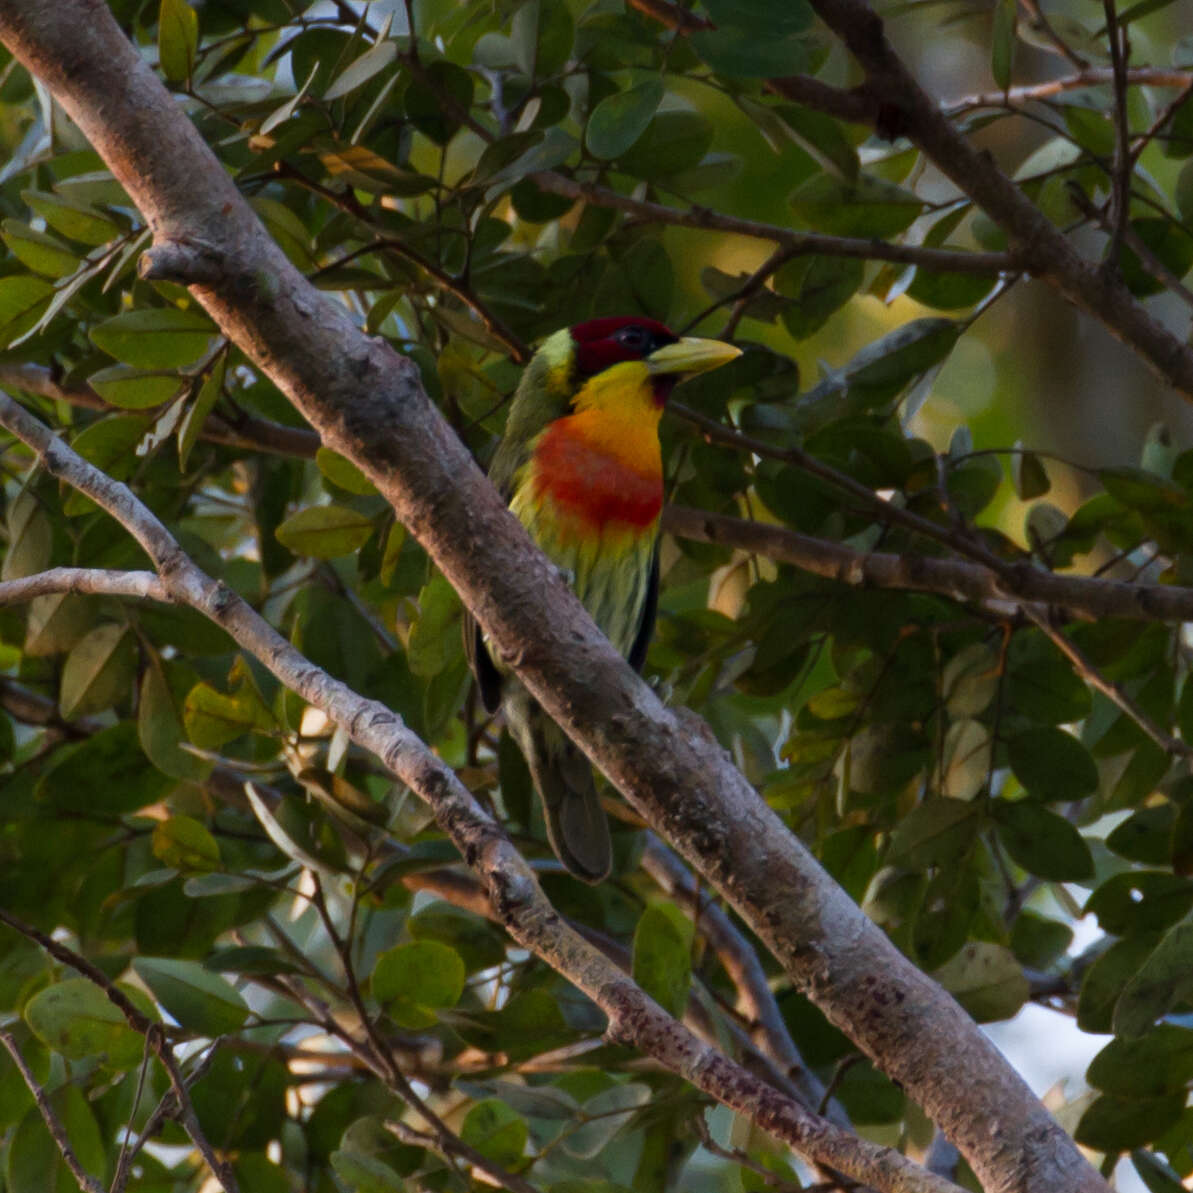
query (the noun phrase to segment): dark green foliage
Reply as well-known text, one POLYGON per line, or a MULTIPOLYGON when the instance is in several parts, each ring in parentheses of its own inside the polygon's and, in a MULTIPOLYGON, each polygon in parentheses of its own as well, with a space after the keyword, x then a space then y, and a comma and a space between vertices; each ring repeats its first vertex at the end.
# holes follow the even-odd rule
MULTIPOLYGON (((121 0, 112 6, 292 262, 417 365, 426 391, 483 464, 489 462, 526 351, 547 332, 598 315, 638 313, 741 344, 741 358, 676 390, 675 401, 742 437, 735 444, 675 416, 662 425, 669 500, 873 554, 963 558, 1093 574, 1116 556, 1160 583, 1193 581, 1193 455, 1157 431, 1139 463, 1110 446, 1098 472, 1079 476, 1016 423, 1002 358, 968 357, 1000 280, 990 273, 892 262, 879 241, 948 250, 1007 247, 987 215, 925 187, 919 152, 775 95, 766 77, 837 71, 824 30, 803 1, 703 0, 691 14, 716 25, 684 37, 620 2, 415 3, 412 41, 402 5, 346 25, 279 0, 121 0), (631 198, 857 240, 848 254, 786 250, 759 272, 773 244, 655 221, 625 207, 631 198), (1006 406, 962 424, 976 374, 1006 406)), ((555 1193, 720 1189, 738 1165, 698 1149, 703 1096, 610 1040, 595 1004, 503 935, 453 847, 421 805, 192 609, 58 592, 0 612, 0 906, 67 941, 181 1040, 202 1130, 254 1191, 454 1189, 463 1178, 417 1136, 390 1129, 405 1114, 393 1083, 354 1061, 335 1025, 364 1041, 361 1008, 469 1148, 555 1193)), ((1080 1142, 1131 1158, 1148 1189, 1173 1193, 1192 1170, 1193 779, 1182 743, 1193 740, 1193 685, 1185 636, 1170 626, 987 601, 828 579, 741 549, 677 537, 664 542, 659 625, 645 668, 664 694, 701 714, 744 772, 852 898, 980 1021, 1012 1017, 1041 982, 1092 1032, 1116 1034, 1090 1066, 1080 1142), (1080 903, 1103 935, 1085 956, 1068 956, 1080 903)), ((302 436, 303 420, 182 287, 137 280, 145 226, 101 160, 42 110, 23 72, 1 74, 0 362, 100 396, 106 407, 21 395, 87 459, 137 491, 200 565, 260 610, 317 665, 395 711, 500 815, 556 903, 672 1015, 693 1014, 732 1052, 748 1029, 730 976, 681 899, 667 901, 641 864, 645 835, 632 820, 614 823, 615 878, 592 890, 553 871, 523 758, 469 696, 457 596, 354 465, 302 436)), ((143 1043, 96 986, 0 928, 0 1006, 87 1170, 110 1183, 125 1123, 139 1130, 167 1087, 143 1043)), ((1129 292, 1155 295, 1192 267, 1193 103, 1153 127, 1168 96, 1133 91, 1132 132, 1160 132, 1143 157, 1118 268, 1129 292)), ((146 557, 124 529, 8 449, 1 505, 4 581, 63 566, 141 569, 146 557)), ((918 1146, 922 1114, 766 960, 791 1039, 855 1124, 918 1146)), ((1061 227, 1080 222, 1073 186, 1103 201, 1115 148, 1109 88, 1059 92, 1051 139, 1023 164, 1022 189, 1061 227)), ((0 1151, 12 1193, 75 1188, 23 1085, 0 1054, 0 1151)), ((129 1193, 194 1189, 196 1160, 139 1154, 129 1193)), ((1013 84, 1021 18, 1000 0, 990 29, 990 73, 1001 89, 1013 84)), ((805 1174, 737 1129, 743 1188, 764 1189, 760 1165, 793 1187, 805 1174)))

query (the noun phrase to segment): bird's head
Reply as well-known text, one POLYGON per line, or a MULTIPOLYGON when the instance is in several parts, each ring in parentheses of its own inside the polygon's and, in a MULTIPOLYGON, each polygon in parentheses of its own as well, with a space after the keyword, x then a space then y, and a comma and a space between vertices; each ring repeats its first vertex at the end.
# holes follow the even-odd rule
POLYGON ((676 335, 662 323, 646 317, 603 317, 582 323, 551 335, 540 350, 549 368, 551 389, 570 394, 574 405, 580 409, 595 403, 605 406, 615 403, 627 408, 647 402, 660 410, 677 382, 726 363, 740 355, 740 349, 720 341, 676 335))

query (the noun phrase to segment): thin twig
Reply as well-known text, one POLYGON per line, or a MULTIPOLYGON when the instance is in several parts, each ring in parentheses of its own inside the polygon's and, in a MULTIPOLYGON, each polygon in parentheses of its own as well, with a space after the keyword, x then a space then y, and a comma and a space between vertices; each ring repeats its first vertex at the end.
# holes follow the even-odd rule
POLYGON ((890 243, 879 239, 852 238, 809 232, 799 232, 783 226, 731 216, 703 207, 674 208, 661 203, 633 198, 599 185, 579 182, 552 172, 544 172, 529 176, 541 190, 600 207, 611 208, 651 223, 733 233, 789 247, 792 255, 810 254, 917 265, 935 271, 983 275, 995 275, 1023 268, 1023 262, 1016 253, 975 252, 890 243))
POLYGON ((85 1171, 71 1145, 65 1127, 50 1104, 49 1099, 22 1057, 14 1037, 8 1031, 0 1030, 0 1042, 10 1055, 34 1099, 49 1132, 56 1144, 64 1162, 70 1170, 83 1193, 104 1193, 103 1185, 85 1171))
POLYGON ((227 1193, 238 1193, 238 1185, 230 1166, 221 1161, 206 1138, 189 1097, 184 1079, 161 1025, 147 1018, 105 973, 79 954, 0 907, 0 922, 36 943, 57 960, 74 969, 100 988, 106 996, 121 1012, 131 1028, 144 1036, 153 1052, 165 1068, 178 1101, 180 1122, 208 1165, 213 1175, 227 1193))
POLYGON ((1193 757, 1193 745, 1174 737, 1155 722, 1120 686, 1107 679, 1073 642, 1034 610, 1024 609, 1025 614, 1058 648, 1068 659, 1085 683, 1102 693, 1146 734, 1158 746, 1169 756, 1193 757))
MULTIPOLYGON (((1073 74, 1039 83, 1014 87, 1007 90, 972 94, 941 104, 942 115, 952 117, 980 108, 1016 108, 1028 103, 1052 98, 1065 92, 1114 83, 1114 70, 1107 67, 1089 67, 1073 74)), ((1136 67, 1126 70, 1126 80, 1129 85, 1136 86, 1176 87, 1186 89, 1193 85, 1193 71, 1150 67, 1136 67)))
POLYGON ((1112 66, 1114 89, 1113 120, 1115 129, 1115 146, 1113 170, 1113 200, 1111 214, 1111 239, 1106 260, 1107 267, 1117 272, 1120 253, 1130 214, 1130 182, 1133 162, 1131 150, 1127 108, 1127 61, 1129 50, 1126 32, 1119 27, 1115 0, 1103 0, 1112 66))

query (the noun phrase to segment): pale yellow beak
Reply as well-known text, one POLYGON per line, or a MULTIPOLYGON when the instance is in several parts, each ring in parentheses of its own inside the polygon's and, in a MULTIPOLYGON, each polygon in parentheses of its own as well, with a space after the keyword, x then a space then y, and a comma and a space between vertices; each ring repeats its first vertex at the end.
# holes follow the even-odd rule
POLYGON ((741 355, 741 350, 735 346, 716 340, 692 337, 682 337, 678 342, 661 347, 644 359, 652 375, 690 376, 716 368, 731 361, 741 355))

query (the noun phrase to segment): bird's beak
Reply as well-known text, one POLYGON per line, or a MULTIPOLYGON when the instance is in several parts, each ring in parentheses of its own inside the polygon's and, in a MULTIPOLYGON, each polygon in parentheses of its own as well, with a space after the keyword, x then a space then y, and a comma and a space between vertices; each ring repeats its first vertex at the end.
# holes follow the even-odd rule
POLYGON ((678 342, 661 347, 644 359, 652 375, 673 376, 687 376, 704 372, 725 364, 741 355, 741 349, 721 341, 691 337, 683 337, 678 342))

